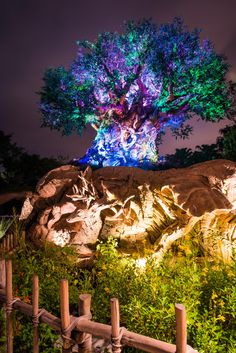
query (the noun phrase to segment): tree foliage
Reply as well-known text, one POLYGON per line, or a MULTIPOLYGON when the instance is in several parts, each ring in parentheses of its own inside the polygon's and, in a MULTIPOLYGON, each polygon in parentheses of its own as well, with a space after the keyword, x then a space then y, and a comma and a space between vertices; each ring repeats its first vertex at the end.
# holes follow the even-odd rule
POLYGON ((30 189, 34 188, 40 177, 41 177, 52 168, 55 168, 62 164, 61 162, 55 159, 51 158, 42 158, 38 155, 35 154, 31 155, 27 153, 24 149, 19 147, 12 141, 12 135, 7 135, 2 131, 0 131, 0 192, 13 191, 18 191, 24 189, 30 189))
POLYGON ((174 154, 168 154, 164 157, 161 165, 159 165, 159 169, 179 168, 183 168, 198 163, 204 162, 209 160, 222 159, 227 159, 236 162, 236 124, 226 126, 220 130, 220 135, 217 139, 215 143, 209 145, 205 144, 198 146, 196 146, 195 150, 188 148, 184 148, 176 149, 174 154))
POLYGON ((76 58, 68 70, 62 67, 47 70, 44 76, 44 85, 41 92, 41 110, 43 114, 43 125, 51 128, 60 130, 64 134, 68 134, 75 130, 80 134, 87 124, 91 124, 97 131, 97 136, 91 148, 83 161, 99 165, 141 165, 145 162, 157 163, 157 148, 166 127, 170 127, 176 136, 187 137, 191 130, 191 126, 183 124, 195 114, 206 120, 215 121, 234 114, 235 99, 232 85, 227 84, 225 77, 228 67, 225 58, 215 53, 213 46, 208 40, 201 41, 199 30, 189 31, 181 19, 175 18, 172 23, 158 26, 150 21, 144 20, 138 23, 129 22, 125 25, 123 34, 107 32, 100 34, 95 42, 83 41, 78 42, 79 50, 76 58), (138 144, 143 145, 135 154, 132 150, 136 149, 138 144), (148 134, 149 143, 145 138, 148 134))
POLYGON ((220 130, 221 135, 222 136, 218 138, 218 145, 219 145, 222 152, 222 156, 225 158, 236 162, 236 124, 230 126, 229 125, 224 128, 220 130))

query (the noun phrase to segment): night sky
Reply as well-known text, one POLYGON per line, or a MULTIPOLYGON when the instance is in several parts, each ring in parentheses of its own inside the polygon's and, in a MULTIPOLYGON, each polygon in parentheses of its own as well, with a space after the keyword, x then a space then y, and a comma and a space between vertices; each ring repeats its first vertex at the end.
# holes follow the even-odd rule
MULTIPOLYGON (((43 72, 47 67, 69 66, 76 54, 77 49, 76 40, 81 39, 94 40, 99 32, 108 31, 121 31, 123 22, 130 19, 135 20, 151 17, 158 24, 169 22, 176 16, 181 16, 190 29, 197 27, 202 29, 202 37, 210 39, 214 43, 216 51, 226 55, 231 66, 230 78, 236 81, 236 0, 120 0, 116 1, 108 0, 93 1, 87 0, 6 0, 1 2, 0 27, 1 47, 0 64, 1 76, 1 120, 0 129, 6 133, 13 135, 13 141, 30 153, 35 153, 45 157, 62 155, 69 159, 82 156, 91 143, 94 136, 92 128, 88 127, 81 138, 75 134, 68 137, 61 137, 60 133, 46 128, 40 128, 41 118, 38 109, 39 96, 35 93, 41 89, 43 72)), ((174 151, 176 147, 192 147, 205 143, 213 143, 220 129, 225 123, 216 124, 199 122, 195 119, 194 124, 194 135, 188 140, 176 140, 167 133, 161 148, 161 153, 169 153, 174 151)))

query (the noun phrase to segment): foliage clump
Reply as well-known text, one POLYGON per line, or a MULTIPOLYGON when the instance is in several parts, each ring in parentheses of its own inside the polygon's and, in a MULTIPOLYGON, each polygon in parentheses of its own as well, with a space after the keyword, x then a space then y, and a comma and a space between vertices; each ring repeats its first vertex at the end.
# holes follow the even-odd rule
POLYGON ((18 147, 16 143, 12 142, 12 135, 7 135, 2 131, 0 129, 0 192, 13 191, 22 191, 22 189, 33 189, 36 185, 38 181, 45 173, 54 168, 61 166, 62 163, 63 162, 53 158, 43 158, 35 154, 31 155, 26 152, 22 147, 18 147))
POLYGON ((182 168, 190 166, 196 163, 204 162, 210 160, 223 159, 227 159, 236 162, 236 125, 234 121, 234 124, 225 126, 224 128, 220 130, 220 135, 217 139, 215 143, 209 145, 205 144, 196 146, 195 150, 188 148, 184 148, 176 149, 174 154, 167 154, 163 159, 162 163, 157 167, 160 169, 178 168, 182 168))
MULTIPOLYGON (((40 308, 44 308, 56 316, 60 318, 59 301, 59 284, 61 279, 67 278, 71 284, 70 291, 71 314, 75 313, 77 303, 79 294, 76 286, 79 276, 79 271, 75 265, 77 257, 75 253, 69 248, 63 249, 46 245, 40 249, 36 249, 19 236, 20 247, 12 257, 13 263, 13 281, 14 295, 27 303, 32 304, 32 278, 35 273, 39 276, 40 294, 40 300, 39 302, 40 308)), ((33 327, 31 318, 18 312, 15 314, 14 329, 14 352, 18 353, 29 352, 32 350, 33 336, 33 327)), ((40 324, 40 351, 47 353, 55 353, 59 350, 53 346, 59 337, 50 327, 44 324, 40 324)), ((0 340, 0 353, 4 352, 5 346, 1 346, 0 340)))
MULTIPOLYGON (((140 267, 137 259, 120 254, 115 240, 109 239, 108 243, 102 243, 98 245, 96 257, 92 269, 80 269, 76 263, 76 256, 71 249, 48 247, 36 250, 28 245, 21 246, 13 258, 15 295, 29 302, 31 301, 31 278, 34 273, 38 273, 40 280, 40 306, 59 316, 59 281, 63 278, 68 278, 70 285, 70 291, 71 313, 76 314, 79 293, 92 293, 92 310, 93 320, 105 323, 110 323, 110 306, 109 302, 112 297, 119 298, 121 310, 121 325, 132 331, 162 340, 175 343, 175 326, 174 303, 181 303, 186 306, 188 322, 188 343, 202 353, 235 353, 236 339, 236 266, 235 259, 229 264, 200 256, 197 246, 193 247, 188 242, 180 240, 159 265, 154 258, 148 259, 145 266, 140 267)), ((17 314, 15 324, 16 332, 14 352, 30 351, 32 342, 32 324, 20 314, 17 314)), ((58 348, 53 348, 57 337, 50 328, 40 324, 41 340, 41 350, 49 353, 58 352, 58 348)))

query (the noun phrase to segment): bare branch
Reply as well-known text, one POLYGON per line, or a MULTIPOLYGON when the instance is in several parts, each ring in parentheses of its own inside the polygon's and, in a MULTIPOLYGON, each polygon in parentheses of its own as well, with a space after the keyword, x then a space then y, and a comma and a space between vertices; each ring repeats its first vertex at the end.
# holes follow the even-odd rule
POLYGON ((94 130, 98 131, 99 127, 100 126, 98 126, 94 123, 92 123, 91 126, 94 130))
POLYGON ((120 102, 125 100, 126 95, 128 92, 131 86, 134 82, 139 77, 144 65, 138 65, 138 66, 135 73, 133 75, 132 79, 129 80, 126 84, 123 89, 122 88, 123 94, 121 98, 120 97, 120 102))

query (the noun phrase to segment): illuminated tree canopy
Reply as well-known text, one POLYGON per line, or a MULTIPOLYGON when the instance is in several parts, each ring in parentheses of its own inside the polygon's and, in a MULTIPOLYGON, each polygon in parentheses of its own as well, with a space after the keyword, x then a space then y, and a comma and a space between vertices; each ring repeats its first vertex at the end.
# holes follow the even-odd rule
POLYGON ((232 105, 232 95, 225 78, 228 66, 224 57, 216 54, 212 45, 208 40, 200 41, 199 30, 188 31, 182 20, 177 18, 172 23, 158 26, 149 21, 144 20, 136 24, 132 22, 126 23, 123 34, 106 32, 99 35, 95 42, 83 41, 78 42, 79 50, 76 58, 68 70, 62 67, 47 70, 44 77, 44 86, 41 92, 41 110, 43 114, 43 125, 55 129, 61 130, 63 134, 70 134, 74 129, 80 134, 88 123, 96 129, 97 133, 91 147, 80 161, 95 166, 107 166, 124 165, 150 168, 158 162, 158 146, 165 130, 168 126, 176 136, 186 137, 191 131, 191 127, 185 122, 195 114, 206 120, 215 121, 223 118, 233 112, 232 105))

